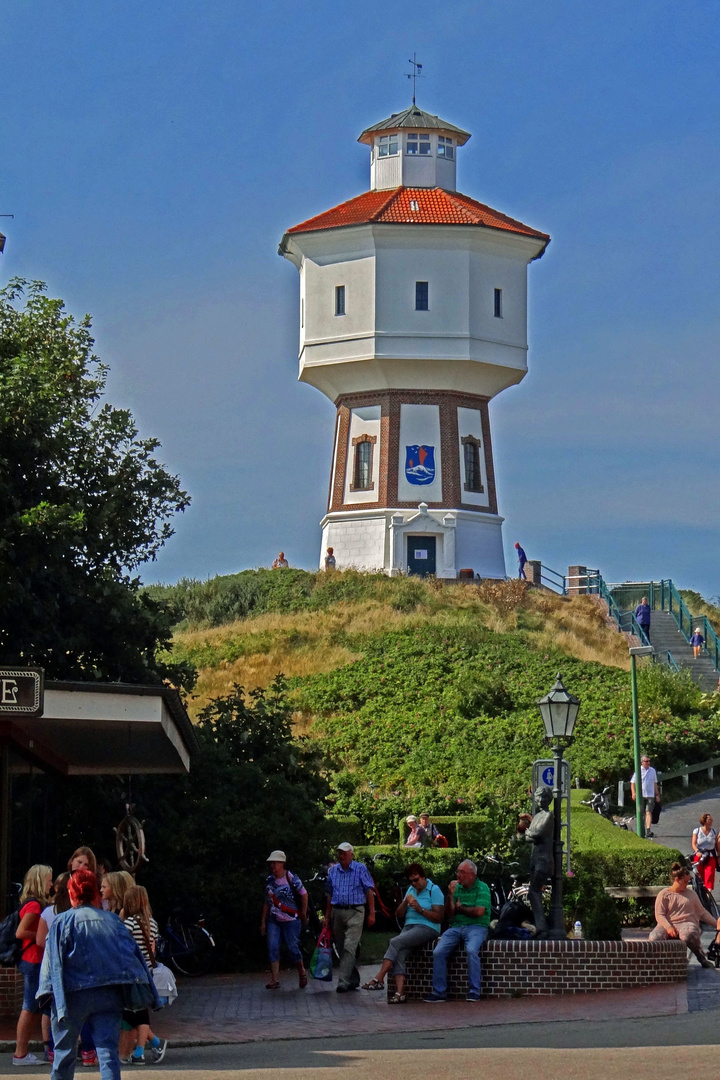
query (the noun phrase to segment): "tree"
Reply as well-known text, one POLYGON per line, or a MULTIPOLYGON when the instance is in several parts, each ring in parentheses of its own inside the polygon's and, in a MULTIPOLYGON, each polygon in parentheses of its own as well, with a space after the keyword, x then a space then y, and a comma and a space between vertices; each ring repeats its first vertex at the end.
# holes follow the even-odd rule
POLYGON ((150 861, 141 878, 161 912, 179 903, 193 901, 201 907, 222 948, 218 962, 229 969, 264 955, 264 944, 258 932, 268 854, 279 847, 287 853, 289 868, 304 878, 327 857, 329 846, 323 807, 328 790, 318 750, 310 739, 294 737, 285 681, 280 676, 266 689, 246 693, 236 684, 229 695, 214 699, 202 712, 195 729, 202 751, 194 757, 190 774, 182 778, 136 777, 133 787, 139 814, 145 819, 150 861))
POLYGON ((154 439, 140 439, 131 413, 102 402, 108 368, 94 355, 90 316, 76 322, 60 300, 47 297, 44 283, 14 279, 0 293, 0 656, 5 663, 39 664, 54 678, 94 678, 140 682, 170 676, 185 682, 190 675, 159 663, 155 654, 170 641, 171 619, 164 606, 141 592, 139 579, 131 574, 141 564, 152 559, 173 532, 172 518, 189 504, 188 495, 154 455, 160 444, 154 439))

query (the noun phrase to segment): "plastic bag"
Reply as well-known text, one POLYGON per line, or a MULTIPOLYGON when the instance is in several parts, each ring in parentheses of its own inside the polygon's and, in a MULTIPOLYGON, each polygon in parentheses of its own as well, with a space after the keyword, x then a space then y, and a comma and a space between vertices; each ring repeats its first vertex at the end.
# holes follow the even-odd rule
POLYGON ((332 960, 331 933, 329 928, 323 928, 318 939, 317 943, 310 962, 310 973, 312 977, 321 981, 332 981, 332 960))

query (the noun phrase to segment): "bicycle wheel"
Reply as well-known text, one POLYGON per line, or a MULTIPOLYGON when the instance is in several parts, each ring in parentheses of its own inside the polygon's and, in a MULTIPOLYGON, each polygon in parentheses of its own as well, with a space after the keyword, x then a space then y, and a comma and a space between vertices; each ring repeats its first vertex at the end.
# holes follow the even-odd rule
POLYGON ((194 977, 204 975, 209 971, 212 964, 213 954, 213 945, 208 936, 199 926, 176 924, 172 928, 172 935, 166 938, 166 944, 169 962, 178 974, 194 977))
POLYGON ((718 906, 713 894, 700 882, 699 878, 696 877, 694 884, 695 891, 703 906, 707 910, 709 914, 717 920, 720 916, 718 906))

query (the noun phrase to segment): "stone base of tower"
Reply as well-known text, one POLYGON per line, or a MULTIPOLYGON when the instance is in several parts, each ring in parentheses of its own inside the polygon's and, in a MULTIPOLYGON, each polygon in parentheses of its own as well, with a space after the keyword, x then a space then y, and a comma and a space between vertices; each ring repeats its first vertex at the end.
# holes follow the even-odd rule
POLYGON ((499 515, 460 510, 429 509, 422 502, 416 510, 396 509, 342 511, 329 513, 321 523, 322 530, 321 569, 329 546, 333 548, 337 568, 384 572, 392 576, 409 573, 455 579, 461 569, 470 569, 480 578, 505 579, 506 573, 502 541, 502 519, 499 515))

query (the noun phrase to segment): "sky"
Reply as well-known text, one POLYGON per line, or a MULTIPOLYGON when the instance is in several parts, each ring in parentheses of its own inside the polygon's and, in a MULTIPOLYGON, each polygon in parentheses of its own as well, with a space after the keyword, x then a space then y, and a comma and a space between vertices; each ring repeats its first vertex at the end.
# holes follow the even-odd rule
POLYGON ((239 0, 175 1, 5 0, 0 13, 0 215, 7 242, 0 264, 0 284, 15 276, 44 280, 74 315, 92 314, 99 356, 110 365, 107 400, 132 411, 143 435, 161 439, 161 459, 191 494, 192 502, 157 561, 142 568, 146 582, 205 577, 269 563, 281 547, 295 566, 317 567, 332 448, 334 406, 315 389, 297 382, 298 274, 276 251, 284 230, 369 188, 369 152, 355 140, 363 129, 410 104, 409 56, 423 62, 418 105, 473 133, 458 157, 458 190, 553 236, 545 257, 529 266, 529 373, 491 403, 494 457, 508 568, 514 566, 513 541, 557 571, 579 563, 599 569, 608 582, 668 577, 711 598, 719 594, 718 535, 719 330, 720 4, 715 0, 609 0, 598 6, 567 0, 435 0, 248 4, 239 0))

